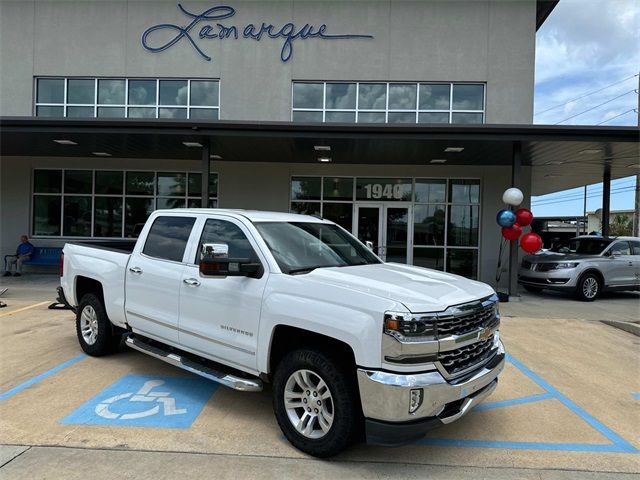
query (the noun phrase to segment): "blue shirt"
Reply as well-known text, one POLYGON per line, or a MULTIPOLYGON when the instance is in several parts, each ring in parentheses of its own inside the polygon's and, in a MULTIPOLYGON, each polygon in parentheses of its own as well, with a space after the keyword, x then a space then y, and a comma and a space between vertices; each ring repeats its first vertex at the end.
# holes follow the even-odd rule
POLYGON ((29 242, 25 242, 27 243, 20 243, 17 248, 16 253, 18 255, 33 255, 34 251, 34 245, 29 242))

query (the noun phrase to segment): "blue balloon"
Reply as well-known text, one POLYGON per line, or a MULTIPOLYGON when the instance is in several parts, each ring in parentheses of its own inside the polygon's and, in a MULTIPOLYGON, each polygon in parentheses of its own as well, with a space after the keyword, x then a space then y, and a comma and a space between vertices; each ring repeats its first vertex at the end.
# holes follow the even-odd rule
POLYGON ((504 209, 499 211, 497 215, 496 220, 499 226, 506 228, 511 227, 516 221, 516 215, 512 210, 504 209))

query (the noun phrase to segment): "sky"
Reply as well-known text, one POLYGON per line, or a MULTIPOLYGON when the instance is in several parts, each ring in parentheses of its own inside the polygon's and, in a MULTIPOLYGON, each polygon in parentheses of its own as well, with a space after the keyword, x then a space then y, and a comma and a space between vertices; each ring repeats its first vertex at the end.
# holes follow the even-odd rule
MULTIPOLYGON (((586 125, 637 125, 639 115, 633 110, 638 108, 638 73, 640 69, 640 0, 560 0, 537 34, 534 110, 534 124, 586 125)), ((537 216, 583 215, 584 187, 532 198, 532 212, 537 216)), ((611 210, 633 209, 635 179, 635 175, 612 181, 611 210)), ((587 187, 587 211, 593 211, 602 206, 602 183, 587 187)))

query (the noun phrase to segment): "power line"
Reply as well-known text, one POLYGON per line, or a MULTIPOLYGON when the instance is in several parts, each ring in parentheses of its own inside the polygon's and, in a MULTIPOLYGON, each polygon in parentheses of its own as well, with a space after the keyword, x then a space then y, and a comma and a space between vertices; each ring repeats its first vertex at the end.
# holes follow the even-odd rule
MULTIPOLYGON (((532 207, 536 207, 540 206, 556 204, 580 200, 584 199, 584 195, 581 195, 574 198, 569 198, 561 200, 548 200, 544 202, 536 203, 532 203, 532 207)), ((617 190, 612 190, 610 194, 612 195, 617 194, 634 191, 636 186, 630 186, 617 190)), ((596 193, 591 195, 587 195, 587 198, 592 198, 601 196, 601 193, 596 193)))
MULTIPOLYGON (((624 186, 631 186, 635 185, 635 176, 630 178, 620 179, 615 181, 616 183, 614 189, 624 186), (630 183, 632 185, 624 185, 630 183)), ((553 198, 554 200, 561 199, 578 195, 582 198, 584 197, 583 191, 583 187, 576 187, 581 189, 579 191, 561 194, 553 198)), ((602 193, 603 186, 598 185, 589 188, 588 194, 597 193, 602 193)), ((531 202, 552 200, 549 198, 544 199, 534 200, 531 202)), ((555 194, 546 194, 549 195, 557 195, 555 194)))
MULTIPOLYGON (((537 205, 556 204, 565 202, 569 202, 583 199, 585 195, 576 195, 575 197, 567 198, 559 200, 553 199, 548 199, 544 201, 536 203, 532 203, 532 205, 537 205)), ((613 189, 611 193, 617 193, 631 191, 635 190, 635 186, 628 186, 618 189, 613 189)), ((587 198, 592 198, 601 196, 603 192, 598 192, 587 195, 587 198)))
POLYGON ((637 90, 633 89, 626 92, 608 100, 588 109, 571 116, 556 123, 554 124, 557 125, 566 121, 574 118, 588 112, 600 107, 611 102, 628 94, 633 92, 637 92, 637 90))
POLYGON ((634 112, 638 112, 638 110, 634 108, 632 108, 622 113, 603 121, 595 125, 601 125, 610 121, 614 119, 627 114, 627 113, 634 112))
POLYGON ((580 96, 560 104, 556 105, 534 114, 536 116, 554 109, 565 105, 571 102, 576 101, 614 86, 624 82, 628 80, 638 76, 640 74, 636 74, 601 88, 584 94, 580 96))
MULTIPOLYGON (((546 203, 559 203, 562 201, 569 201, 573 199, 577 199, 584 198, 584 193, 575 193, 563 198, 549 198, 540 200, 539 202, 546 203)), ((618 191, 625 191, 629 189, 634 189, 636 185, 627 185, 623 186, 618 186, 610 190, 613 192, 618 191)), ((587 198, 597 196, 602 194, 604 192, 598 191, 591 191, 587 193, 587 198)), ((536 203, 535 201, 531 203, 536 203)))

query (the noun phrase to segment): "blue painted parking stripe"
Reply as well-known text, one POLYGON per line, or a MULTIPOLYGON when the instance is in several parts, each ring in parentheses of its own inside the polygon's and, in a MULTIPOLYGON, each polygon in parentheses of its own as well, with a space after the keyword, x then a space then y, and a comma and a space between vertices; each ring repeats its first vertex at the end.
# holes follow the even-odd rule
POLYGON ((4 400, 24 390, 54 374, 86 358, 86 354, 81 354, 60 364, 55 367, 40 374, 0 394, 0 401, 4 400))
POLYGON ((548 399, 553 398, 552 394, 548 392, 544 393, 538 394, 517 398, 494 402, 483 403, 475 407, 473 411, 478 411, 499 408, 530 403, 536 402, 548 399))
POLYGON ((631 394, 635 399, 640 400, 640 392, 634 392, 631 394))
POLYGON ((536 383, 554 396, 559 401, 592 427, 609 440, 621 451, 629 453, 638 453, 638 451, 634 446, 607 427, 567 397, 562 394, 555 388, 519 361, 510 355, 506 355, 510 362, 536 383))
POLYGON ((480 448, 498 448, 509 449, 532 450, 566 451, 587 452, 624 453, 635 453, 638 451, 631 447, 632 450, 621 445, 617 444, 595 444, 573 443, 557 443, 535 442, 509 441, 462 440, 433 438, 424 438, 417 443, 424 445, 455 447, 480 448))

